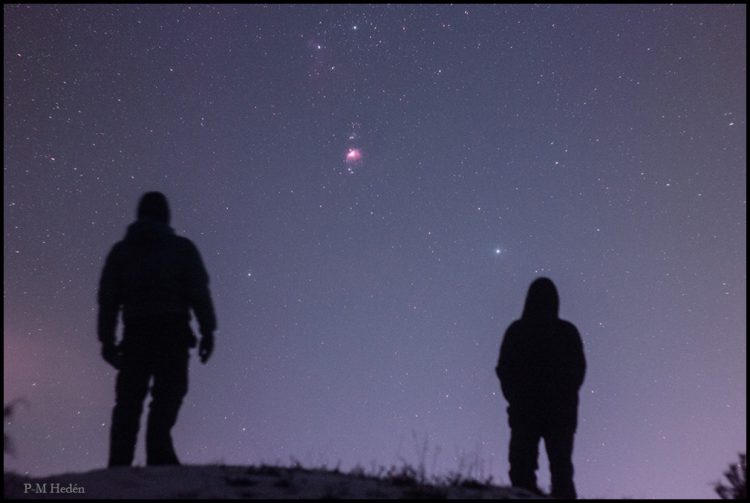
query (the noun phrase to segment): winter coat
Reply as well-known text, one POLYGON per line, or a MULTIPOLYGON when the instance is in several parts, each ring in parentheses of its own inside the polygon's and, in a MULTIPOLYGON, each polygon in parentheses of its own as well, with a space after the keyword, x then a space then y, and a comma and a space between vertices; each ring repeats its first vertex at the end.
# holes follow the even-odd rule
POLYGON ((125 238, 114 245, 107 257, 100 281, 98 296, 99 309, 98 336, 102 343, 114 342, 118 313, 122 310, 123 322, 126 328, 142 324, 150 319, 161 320, 168 319, 189 324, 191 309, 195 312, 201 334, 211 334, 216 328, 216 320, 208 286, 209 278, 197 248, 189 239, 177 236, 167 224, 143 218, 129 225, 125 238))
POLYGON ((555 425, 575 428, 577 421, 578 393, 585 376, 586 364, 581 337, 577 329, 573 324, 558 317, 559 300, 553 283, 545 278, 534 282, 530 288, 522 318, 513 322, 507 329, 502 342, 496 372, 501 384, 502 392, 508 403, 508 410, 511 427, 515 424, 555 425))
POLYGON ((536 323, 521 319, 511 324, 504 337, 497 367, 497 374, 500 380, 503 394, 508 402, 511 425, 517 420, 526 422, 533 419, 557 422, 575 426, 577 421, 578 392, 584 378, 586 365, 580 336, 575 326, 564 320, 552 320, 548 323, 536 323))

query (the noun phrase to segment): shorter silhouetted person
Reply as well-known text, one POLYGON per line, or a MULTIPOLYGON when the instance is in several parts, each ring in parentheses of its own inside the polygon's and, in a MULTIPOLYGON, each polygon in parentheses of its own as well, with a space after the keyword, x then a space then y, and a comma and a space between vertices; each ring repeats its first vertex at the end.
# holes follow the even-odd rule
POLYGON ((577 329, 573 324, 558 317, 559 297, 554 283, 549 278, 538 278, 530 286, 521 319, 514 321, 506 331, 501 347, 496 372, 501 384, 502 392, 508 403, 508 415, 511 432, 509 451, 509 476, 512 485, 540 493, 536 480, 539 441, 544 438, 551 476, 551 496, 562 498, 576 498, 576 492, 573 480, 574 471, 572 460, 574 437, 577 425, 578 393, 584 379, 586 365, 581 338, 577 329))
POLYGON ((107 257, 99 285, 98 337, 102 345, 102 357, 118 370, 110 436, 109 466, 129 466, 133 460, 143 403, 150 388, 152 398, 147 422, 146 453, 148 465, 180 464, 172 444, 171 431, 188 388, 189 348, 196 346, 197 340, 190 326, 190 309, 195 313, 201 335, 199 354, 204 364, 213 351, 216 320, 208 286, 209 279, 198 250, 189 239, 177 236, 169 225, 170 213, 166 197, 157 191, 142 195, 137 212, 137 221, 129 225, 125 238, 114 246, 107 257), (121 311, 124 328, 121 343, 116 342, 116 324, 121 311))

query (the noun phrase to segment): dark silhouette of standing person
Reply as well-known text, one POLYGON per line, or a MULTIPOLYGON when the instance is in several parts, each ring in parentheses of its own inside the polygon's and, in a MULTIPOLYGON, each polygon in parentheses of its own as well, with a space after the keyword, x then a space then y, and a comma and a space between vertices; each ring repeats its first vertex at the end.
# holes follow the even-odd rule
POLYGON ((574 469, 572 462, 574 436, 577 425, 578 393, 584 379, 586 365, 581 338, 577 329, 573 324, 558 317, 559 297, 554 283, 549 278, 538 278, 530 285, 521 319, 514 321, 508 328, 504 336, 496 369, 503 393, 508 403, 508 414, 511 436, 509 449, 510 479, 512 485, 540 493, 536 480, 539 441, 544 438, 551 476, 551 496, 561 498, 576 498, 576 489, 573 481, 574 469))
POLYGON ((98 337, 102 345, 102 357, 118 370, 110 436, 109 466, 129 466, 133 460, 143 403, 151 385, 151 395, 146 434, 147 465, 170 465, 179 464, 172 442, 171 431, 188 388, 189 348, 196 346, 197 340, 190 326, 190 309, 195 313, 201 335, 199 355, 204 364, 213 351, 216 320, 208 286, 209 279, 198 250, 189 239, 177 236, 169 225, 170 213, 166 197, 161 192, 148 192, 141 197, 137 212, 137 220, 129 226, 124 239, 115 244, 107 257, 99 285, 98 337), (117 345, 116 330, 118 315, 121 311, 124 328, 122 339, 117 345))

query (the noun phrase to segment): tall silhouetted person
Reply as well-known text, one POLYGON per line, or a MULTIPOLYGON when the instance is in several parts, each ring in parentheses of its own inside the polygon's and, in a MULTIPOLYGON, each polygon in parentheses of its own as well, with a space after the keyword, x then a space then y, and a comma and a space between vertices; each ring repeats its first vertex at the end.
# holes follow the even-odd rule
POLYGON ((501 384, 503 394, 508 402, 508 412, 511 435, 509 451, 510 479, 513 486, 525 488, 538 493, 536 478, 539 441, 544 438, 551 475, 551 496, 562 498, 576 498, 576 492, 573 480, 574 471, 572 460, 574 437, 577 425, 578 393, 584 378, 586 365, 581 338, 577 329, 573 324, 558 317, 559 297, 554 283, 549 278, 538 278, 530 285, 521 319, 514 321, 507 330, 502 343, 496 372, 501 384))
POLYGON ((201 335, 199 355, 204 364, 213 351, 216 320, 208 286, 208 276, 197 248, 189 239, 177 236, 169 225, 170 213, 166 197, 157 191, 142 195, 137 212, 137 220, 129 226, 124 239, 113 246, 107 258, 100 281, 98 296, 99 309, 98 332, 103 358, 118 370, 110 436, 109 466, 130 465, 133 460, 143 403, 151 385, 152 398, 147 422, 146 449, 148 465, 179 464, 172 442, 171 433, 188 386, 189 348, 196 346, 197 339, 190 327, 190 310, 196 315, 201 335), (124 328, 121 343, 116 342, 116 325, 121 310, 124 328))

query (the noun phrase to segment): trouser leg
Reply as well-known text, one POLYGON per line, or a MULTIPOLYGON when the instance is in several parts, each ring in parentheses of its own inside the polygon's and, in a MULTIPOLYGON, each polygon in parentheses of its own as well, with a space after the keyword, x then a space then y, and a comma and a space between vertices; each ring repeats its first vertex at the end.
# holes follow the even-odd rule
POLYGON ((536 480, 536 471, 538 467, 538 447, 541 436, 538 432, 532 429, 518 426, 511 429, 511 436, 509 450, 509 462, 510 466, 509 475, 511 484, 516 487, 524 488, 533 492, 539 492, 536 480))
POLYGON ((575 499, 577 496, 573 479, 574 473, 574 469, 572 461, 572 457, 574 441, 574 429, 564 428, 552 431, 545 435, 545 444, 550 466, 551 486, 551 496, 558 498, 575 499))
POLYGON ((164 359, 155 371, 147 429, 146 448, 148 465, 169 465, 180 464, 172 444, 171 429, 175 425, 182 401, 187 392, 188 384, 188 353, 184 352, 164 359))
POLYGON ((133 460, 143 403, 148 390, 150 375, 147 368, 134 362, 127 362, 119 372, 116 379, 115 400, 115 405, 113 409, 110 436, 110 448, 108 466, 130 466, 133 460))

